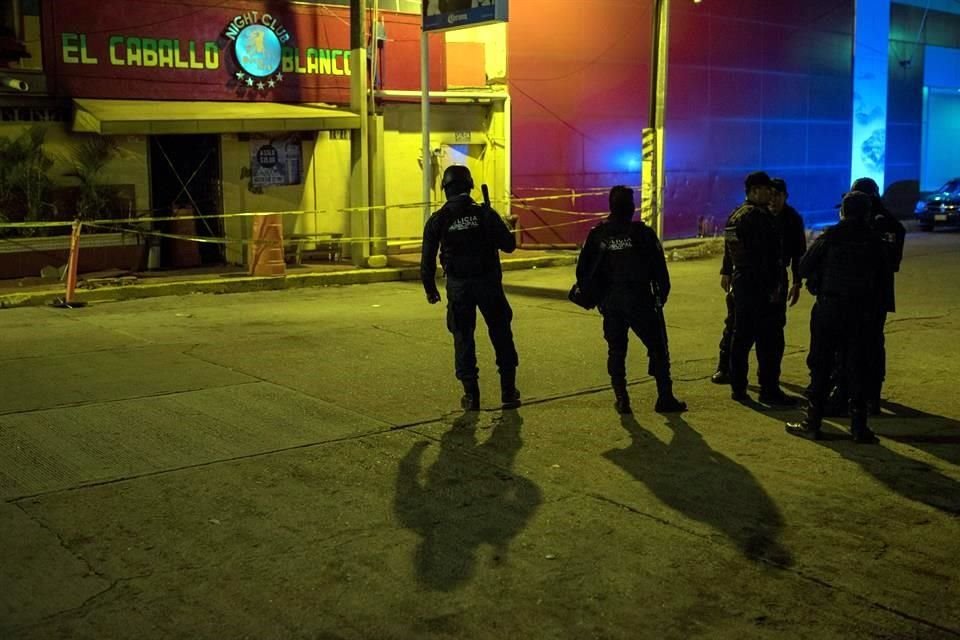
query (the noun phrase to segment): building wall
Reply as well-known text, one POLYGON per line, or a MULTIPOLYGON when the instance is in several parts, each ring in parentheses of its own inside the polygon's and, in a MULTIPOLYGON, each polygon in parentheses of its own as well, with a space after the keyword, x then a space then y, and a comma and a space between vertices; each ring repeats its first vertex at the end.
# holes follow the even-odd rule
POLYGON ((931 10, 927 11, 922 7, 893 4, 891 10, 891 28, 889 48, 888 130, 886 152, 886 180, 888 191, 904 192, 903 206, 909 207, 916 198, 922 173, 923 99, 926 45, 956 49, 960 47, 960 16, 931 10))
MULTIPOLYGON (((307 133, 302 142, 303 166, 303 183, 298 185, 267 187, 257 194, 250 189, 245 175, 250 166, 250 142, 233 133, 221 136, 223 183, 223 205, 225 213, 244 212, 312 212, 301 215, 289 215, 284 218, 284 233, 286 238, 294 234, 335 233, 349 236, 349 218, 342 210, 349 206, 349 184, 350 156, 349 139, 331 139, 330 132, 318 132, 316 139, 307 133)), ((245 240, 251 237, 252 218, 241 217, 225 219, 225 231, 228 238, 245 240)), ((246 249, 242 243, 230 243, 227 248, 227 261, 236 264, 245 264, 246 249)))
MULTIPOLYGON (((431 106, 431 149, 440 152, 433 155, 434 187, 431 199, 436 209, 444 201, 438 181, 443 169, 451 160, 466 164, 474 175, 476 187, 473 197, 480 200, 480 183, 488 182, 492 201, 505 201, 504 176, 505 171, 504 126, 503 102, 490 104, 439 104, 431 106), (465 151, 466 158, 457 154, 465 151)), ((421 169, 422 147, 420 105, 392 104, 384 108, 384 141, 386 153, 386 204, 390 206, 422 202, 422 176, 421 169)), ((421 237, 424 223, 423 209, 419 207, 389 208, 387 214, 387 234, 393 239, 388 244, 396 250, 415 243, 408 239, 421 237)))
MULTIPOLYGON (((801 3, 773 3, 762 0, 741 0, 737 2, 673 2, 667 108, 665 233, 668 237, 694 234, 700 215, 722 220, 743 196, 742 179, 747 172, 763 168, 788 180, 792 201, 812 223, 834 217, 833 205, 848 186, 851 122, 851 68, 853 1, 812 0, 801 3)), ((511 6, 510 45, 510 81, 513 98, 513 182, 519 195, 535 195, 534 187, 606 187, 616 183, 639 184, 641 132, 647 123, 650 43, 651 2, 615 0, 562 4, 541 0, 531 0, 511 6)), ((535 241, 582 240, 589 224, 541 233, 535 241)), ((571 218, 515 208, 525 226, 571 218)), ((584 211, 603 211, 602 197, 564 203, 584 211)))

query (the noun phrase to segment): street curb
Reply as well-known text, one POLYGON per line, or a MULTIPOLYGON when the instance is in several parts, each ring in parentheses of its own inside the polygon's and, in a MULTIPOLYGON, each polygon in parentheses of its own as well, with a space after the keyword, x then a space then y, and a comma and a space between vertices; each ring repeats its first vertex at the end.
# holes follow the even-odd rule
MULTIPOLYGON (((123 286, 105 286, 92 289, 76 289, 75 302, 87 303, 130 300, 166 296, 178 296, 201 293, 224 294, 328 286, 339 286, 400 281, 418 281, 420 276, 418 266, 369 269, 323 273, 295 273, 280 277, 220 277, 214 279, 132 284, 123 286)), ((710 257, 722 249, 722 239, 709 238, 669 241, 663 244, 668 261, 680 261, 710 257)), ((570 251, 557 255, 502 259, 502 270, 507 271, 576 265, 579 252, 570 251)), ((61 289, 0 295, 0 309, 47 305, 64 294, 61 289)))
MULTIPOLYGON (((77 289, 74 298, 76 302, 86 303, 130 300, 166 296, 174 296, 200 293, 223 294, 327 286, 338 286, 398 281, 418 281, 420 277, 419 267, 412 266, 399 268, 363 269, 342 272, 291 274, 281 277, 230 277, 204 280, 134 284, 123 286, 107 286, 89 290, 77 289)), ((568 255, 548 256, 502 260, 502 269, 506 271, 574 265, 578 256, 572 253, 568 255)), ((34 306, 45 306, 64 293, 60 290, 0 295, 0 309, 34 306)))

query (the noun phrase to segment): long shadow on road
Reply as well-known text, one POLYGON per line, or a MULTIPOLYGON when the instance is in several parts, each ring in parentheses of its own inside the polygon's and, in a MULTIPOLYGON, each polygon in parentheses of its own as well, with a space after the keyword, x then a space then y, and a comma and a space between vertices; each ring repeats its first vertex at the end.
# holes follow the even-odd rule
POLYGON ((450 591, 468 582, 473 577, 479 547, 485 544, 493 546, 495 563, 505 562, 510 541, 524 528, 542 501, 541 491, 536 484, 512 471, 516 456, 522 446, 521 431, 523 420, 516 410, 506 410, 495 418, 492 433, 483 443, 478 442, 477 433, 479 413, 467 413, 455 420, 451 429, 442 436, 437 461, 428 469, 424 485, 418 479, 424 453, 430 443, 425 441, 416 442, 400 463, 396 485, 395 512, 403 526, 417 532, 422 537, 414 556, 417 579, 423 586, 440 591, 450 591))
POLYGON ((793 565, 792 555, 777 540, 785 525, 779 509, 760 484, 746 468, 709 447, 700 435, 680 416, 669 416, 668 425, 674 434, 669 443, 664 443, 643 429, 633 416, 621 416, 621 423, 634 440, 628 448, 611 450, 603 455, 650 489, 664 504, 689 518, 706 524, 725 535, 751 560, 785 566, 793 565))
POLYGON ((927 463, 905 456, 882 445, 859 445, 846 438, 841 439, 831 437, 817 443, 834 451, 845 459, 856 463, 866 472, 896 493, 910 500, 921 503, 950 514, 960 515, 960 482, 945 475, 927 463))

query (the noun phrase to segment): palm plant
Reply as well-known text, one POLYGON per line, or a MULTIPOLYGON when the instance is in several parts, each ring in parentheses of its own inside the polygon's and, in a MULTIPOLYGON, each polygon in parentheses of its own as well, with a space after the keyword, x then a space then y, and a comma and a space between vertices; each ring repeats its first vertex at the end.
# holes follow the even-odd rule
POLYGON ((69 175, 78 179, 80 186, 80 192, 76 202, 76 212, 79 217, 91 217, 105 212, 109 201, 114 191, 100 182, 100 175, 116 151, 116 145, 111 138, 96 136, 87 139, 75 148, 73 160, 74 169, 69 175))

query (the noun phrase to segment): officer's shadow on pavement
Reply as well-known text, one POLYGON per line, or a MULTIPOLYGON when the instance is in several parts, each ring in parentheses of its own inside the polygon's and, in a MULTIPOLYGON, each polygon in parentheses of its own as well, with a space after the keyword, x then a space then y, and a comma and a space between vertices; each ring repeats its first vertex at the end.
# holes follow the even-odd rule
POLYGON ((673 433, 669 443, 665 443, 643 429, 632 415, 622 415, 621 424, 631 434, 632 442, 628 448, 608 451, 604 456, 646 485, 654 495, 669 507, 689 518, 706 524, 729 538, 749 560, 785 567, 793 564, 792 554, 777 541, 785 525, 782 516, 773 500, 745 467, 709 447, 700 435, 679 415, 668 416, 667 423, 673 433))
POLYGON ((860 445, 853 442, 847 437, 839 437, 825 429, 827 437, 817 443, 835 452, 845 459, 856 463, 866 472, 896 493, 910 500, 924 504, 949 514, 960 515, 960 482, 945 475, 929 464, 901 454, 885 446, 882 441, 876 445, 860 445))
POLYGON ((450 429, 441 438, 438 458, 426 472, 426 481, 422 485, 419 479, 423 455, 430 443, 426 441, 417 442, 400 462, 394 506, 395 512, 403 526, 417 532, 421 538, 414 554, 415 569, 418 582, 427 588, 448 592, 467 583, 474 574, 478 551, 483 544, 493 547, 493 563, 506 563, 510 541, 523 530, 542 502, 542 492, 536 484, 512 471, 516 456, 522 446, 521 431, 523 421, 517 410, 506 410, 494 418, 491 435, 481 444, 478 439, 479 412, 468 412, 457 418, 450 429))

